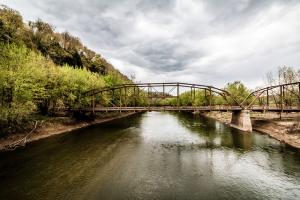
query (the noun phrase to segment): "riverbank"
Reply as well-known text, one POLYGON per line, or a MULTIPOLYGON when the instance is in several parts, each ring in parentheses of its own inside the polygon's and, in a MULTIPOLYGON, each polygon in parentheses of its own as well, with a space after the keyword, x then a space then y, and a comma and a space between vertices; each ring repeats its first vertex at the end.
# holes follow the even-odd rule
POLYGON ((70 132, 79 129, 93 125, 103 123, 114 120, 127 117, 131 115, 136 114, 136 112, 130 112, 122 113, 117 112, 113 113, 105 113, 99 116, 97 116, 95 120, 87 122, 88 121, 77 121, 69 117, 55 117, 47 119, 45 123, 36 124, 37 127, 31 132, 24 132, 12 134, 6 137, 0 139, 0 151, 6 151, 13 150, 20 147, 24 146, 29 143, 35 141, 42 139, 47 138, 51 136, 70 132))
MULTIPOLYGON (((257 131, 261 133, 266 134, 275 139, 296 148, 300 148, 300 127, 299 116, 294 114, 284 114, 281 120, 278 114, 269 113, 265 114, 257 113, 251 113, 251 118, 252 126, 253 130, 257 131)), ((207 117, 214 119, 226 124, 229 124, 231 120, 231 112, 210 112, 201 114, 207 117)))

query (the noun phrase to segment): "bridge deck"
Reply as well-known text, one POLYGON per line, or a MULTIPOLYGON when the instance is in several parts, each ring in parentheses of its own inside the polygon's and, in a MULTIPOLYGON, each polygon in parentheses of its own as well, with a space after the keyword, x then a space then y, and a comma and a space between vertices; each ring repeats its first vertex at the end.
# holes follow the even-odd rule
MULTIPOLYGON (((242 108, 238 106, 177 106, 150 106, 146 107, 96 107, 93 112, 101 112, 122 111, 220 111, 224 112, 229 111, 235 111, 242 110, 242 108)), ((249 108, 249 110, 259 112, 267 111, 274 112, 300 112, 300 107, 288 107, 281 109, 282 108, 273 107, 269 107, 269 108, 261 106, 255 106, 257 107, 253 107, 249 108)), ((94 110, 92 109, 81 109, 84 111, 91 112, 94 110)))

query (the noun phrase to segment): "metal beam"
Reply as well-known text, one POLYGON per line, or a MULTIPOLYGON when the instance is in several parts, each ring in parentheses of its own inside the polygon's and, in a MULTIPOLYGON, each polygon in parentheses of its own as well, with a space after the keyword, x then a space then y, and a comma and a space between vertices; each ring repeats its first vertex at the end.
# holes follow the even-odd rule
POLYGON ((267 87, 267 107, 269 110, 269 89, 267 87))
POLYGON ((177 83, 177 107, 179 107, 179 83, 177 83))
POLYGON ((165 99, 165 86, 163 82, 163 99, 165 99))
POLYGON ((136 86, 134 86, 134 106, 136 106, 136 86))
POLYGON ((212 102, 212 91, 210 87, 209 92, 209 106, 211 111, 211 107, 212 105, 211 106, 212 102))
POLYGON ((283 86, 280 86, 280 111, 281 109, 280 114, 280 120, 282 118, 283 108, 283 86))

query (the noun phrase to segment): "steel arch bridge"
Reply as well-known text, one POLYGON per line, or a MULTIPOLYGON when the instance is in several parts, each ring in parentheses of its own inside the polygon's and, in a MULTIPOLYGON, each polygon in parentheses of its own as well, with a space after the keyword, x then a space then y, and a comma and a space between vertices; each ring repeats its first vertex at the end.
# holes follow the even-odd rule
POLYGON ((134 83, 120 84, 91 90, 81 95, 91 97, 91 107, 85 111, 97 112, 120 111, 159 111, 163 110, 178 111, 182 110, 189 111, 238 111, 242 110, 261 111, 286 112, 300 112, 300 82, 276 85, 258 89, 250 93, 244 100, 240 102, 229 92, 223 89, 208 85, 197 84, 177 82, 162 83, 134 83), (198 106, 193 105, 196 99, 196 91, 200 90, 204 91, 206 101, 206 105, 198 106), (190 92, 189 96, 191 104, 190 106, 181 106, 179 97, 182 92, 190 92), (165 99, 168 98, 172 98, 176 99, 176 104, 172 106, 164 106, 156 104, 158 99, 165 99), (225 100, 226 104, 220 105, 214 105, 212 100, 215 95, 221 97, 225 100), (101 105, 105 96, 110 96, 111 101, 106 105, 101 105), (142 103, 138 101, 141 96, 148 101, 142 103))

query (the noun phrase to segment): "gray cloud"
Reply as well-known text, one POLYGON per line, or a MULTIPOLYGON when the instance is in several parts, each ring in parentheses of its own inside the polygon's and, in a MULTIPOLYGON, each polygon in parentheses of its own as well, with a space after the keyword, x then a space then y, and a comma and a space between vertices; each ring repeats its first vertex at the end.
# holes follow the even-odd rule
POLYGON ((4 4, 20 11, 26 20, 32 20, 40 18, 56 26, 59 31, 68 31, 82 39, 84 44, 102 54, 119 69, 127 75, 135 73, 138 81, 178 81, 202 83, 221 86, 230 81, 241 80, 252 86, 262 84, 264 75, 267 71, 275 71, 279 65, 291 65, 299 69, 300 55, 300 38, 299 34, 300 28, 298 21, 300 17, 300 3, 296 0, 205 0, 201 1, 185 0, 153 0, 149 1, 135 0, 122 1, 112 0, 92 0, 88 1, 80 0, 75 1, 67 0, 56 1, 52 0, 30 0, 26 1, 10 0, 4 0, 4 4))

